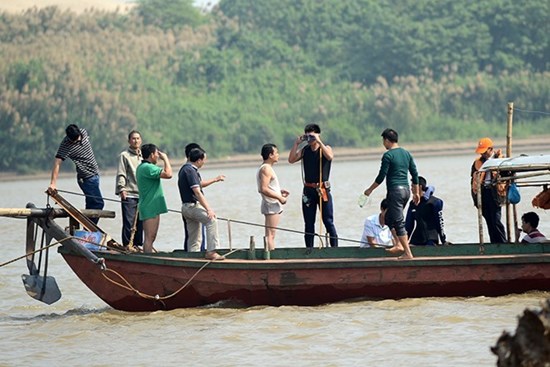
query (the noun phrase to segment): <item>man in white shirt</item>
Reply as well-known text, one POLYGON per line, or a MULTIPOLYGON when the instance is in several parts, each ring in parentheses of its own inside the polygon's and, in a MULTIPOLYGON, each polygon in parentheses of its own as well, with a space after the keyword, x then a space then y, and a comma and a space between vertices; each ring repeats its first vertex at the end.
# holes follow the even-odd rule
POLYGON ((380 213, 370 216, 365 220, 363 233, 362 235, 360 247, 363 248, 386 247, 390 248, 396 244, 396 240, 392 235, 390 228, 385 224, 384 220, 388 207, 387 199, 383 199, 380 205, 380 213))

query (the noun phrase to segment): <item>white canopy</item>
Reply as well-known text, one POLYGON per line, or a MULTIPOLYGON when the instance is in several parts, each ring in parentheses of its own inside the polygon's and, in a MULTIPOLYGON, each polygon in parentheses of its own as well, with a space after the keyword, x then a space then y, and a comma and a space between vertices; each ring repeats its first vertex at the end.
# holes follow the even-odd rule
POLYGON ((524 155, 507 158, 493 158, 486 161, 481 167, 480 171, 505 171, 518 172, 533 171, 550 170, 550 154, 541 154, 532 156, 524 155))

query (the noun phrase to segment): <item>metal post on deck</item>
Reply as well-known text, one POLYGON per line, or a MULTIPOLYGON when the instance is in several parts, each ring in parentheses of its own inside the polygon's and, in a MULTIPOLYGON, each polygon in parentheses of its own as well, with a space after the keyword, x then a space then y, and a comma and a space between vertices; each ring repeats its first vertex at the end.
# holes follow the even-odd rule
POLYGON ((254 236, 250 236, 249 250, 249 254, 248 256, 249 260, 256 260, 255 240, 254 237, 254 236))

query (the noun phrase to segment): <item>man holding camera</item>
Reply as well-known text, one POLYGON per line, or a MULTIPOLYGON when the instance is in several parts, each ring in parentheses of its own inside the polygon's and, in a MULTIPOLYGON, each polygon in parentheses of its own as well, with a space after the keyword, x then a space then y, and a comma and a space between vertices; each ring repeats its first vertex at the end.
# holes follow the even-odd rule
POLYGON ((315 232, 315 220, 317 208, 319 206, 323 223, 330 237, 330 244, 333 248, 338 246, 338 239, 333 216, 333 204, 329 179, 332 160, 334 155, 331 147, 323 143, 320 138, 321 128, 316 124, 312 123, 307 125, 304 129, 305 134, 297 138, 289 154, 288 160, 291 164, 301 160, 302 162, 302 178, 304 185, 302 199, 302 209, 305 225, 305 234, 304 236, 306 247, 313 248, 315 232))

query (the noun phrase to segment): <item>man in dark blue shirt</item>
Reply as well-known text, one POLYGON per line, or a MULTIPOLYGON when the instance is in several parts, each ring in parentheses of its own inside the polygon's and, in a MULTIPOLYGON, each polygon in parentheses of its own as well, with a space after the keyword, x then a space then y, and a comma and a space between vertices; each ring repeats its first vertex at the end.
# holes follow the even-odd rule
POLYGON ((202 190, 201 177, 198 171, 206 163, 206 154, 204 150, 200 148, 193 148, 189 154, 189 160, 181 168, 178 175, 178 186, 182 203, 181 214, 187 229, 187 250, 193 252, 199 252, 202 240, 201 222, 206 228, 207 244, 207 248, 205 257, 209 260, 225 260, 224 256, 217 254, 216 250, 219 245, 218 225, 216 215, 212 208, 205 197, 202 190))

